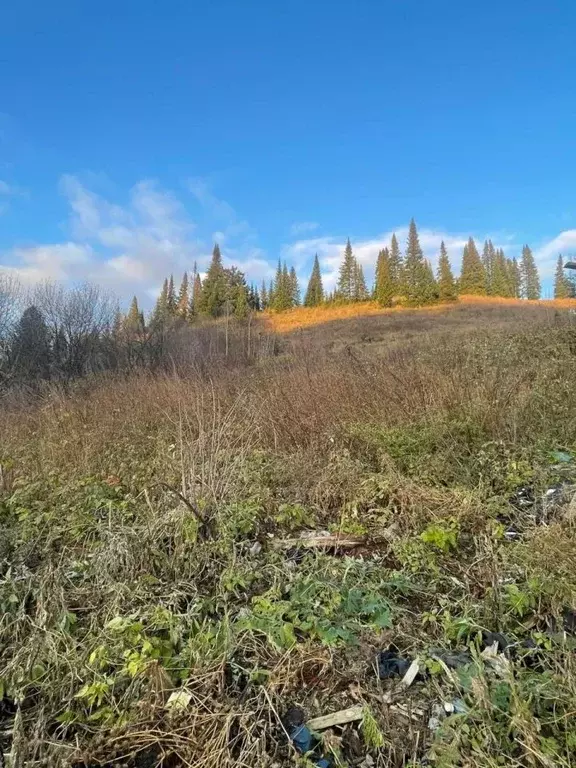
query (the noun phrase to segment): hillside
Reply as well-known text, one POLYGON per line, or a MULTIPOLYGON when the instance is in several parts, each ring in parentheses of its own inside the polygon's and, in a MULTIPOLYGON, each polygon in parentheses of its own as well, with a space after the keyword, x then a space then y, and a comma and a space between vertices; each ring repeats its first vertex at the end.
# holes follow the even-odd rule
POLYGON ((418 766, 571 766, 576 748, 576 573, 576 396, 576 335, 572 316, 561 305, 464 301, 453 307, 383 312, 364 304, 361 317, 345 308, 272 314, 250 334, 269 353, 162 373, 101 377, 11 400, 0 412, 0 745, 11 766, 166 766, 418 766), (344 709, 333 724, 315 720, 344 709))
MULTIPOLYGON (((269 328, 278 333, 288 333, 297 329, 326 324, 334 321, 376 316, 381 317, 419 313, 447 313, 465 307, 477 309, 481 312, 483 308, 511 309, 515 308, 524 311, 538 306, 549 309, 564 310, 576 307, 576 299, 560 299, 536 301, 528 301, 521 299, 480 296, 462 296, 453 304, 438 304, 431 307, 407 308, 401 305, 391 308, 384 308, 374 301, 314 307, 298 307, 279 313, 270 312, 266 314, 266 321, 269 328)), ((505 311, 502 316, 506 319, 510 313, 505 311)))

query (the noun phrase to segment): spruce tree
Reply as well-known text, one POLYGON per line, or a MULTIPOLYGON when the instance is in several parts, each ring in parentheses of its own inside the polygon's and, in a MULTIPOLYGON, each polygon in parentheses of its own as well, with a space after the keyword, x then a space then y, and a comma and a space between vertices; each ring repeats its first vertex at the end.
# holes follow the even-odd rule
POLYGON ((496 251, 491 240, 486 240, 484 243, 482 258, 486 279, 486 289, 487 295, 493 295, 492 287, 494 267, 495 268, 496 251))
POLYGON ((317 306, 323 303, 324 299, 324 293, 318 256, 316 253, 314 260, 313 266, 306 293, 304 303, 304 305, 308 307, 317 306))
POLYGON ((337 287, 337 293, 339 297, 345 301, 353 301, 356 292, 355 285, 357 275, 356 268, 356 262, 349 238, 346 245, 342 262, 340 268, 339 277, 337 287))
POLYGON ((215 317, 223 314, 227 297, 227 287, 220 249, 216 243, 213 250, 212 259, 204 281, 202 287, 198 309, 199 313, 215 317))
POLYGON ((176 307, 176 312, 178 316, 184 319, 188 318, 189 306, 189 284, 187 272, 184 272, 178 295, 176 307))
POLYGON ((124 317, 123 329, 126 334, 133 336, 139 335, 145 330, 142 321, 142 314, 139 308, 137 298, 138 297, 134 296, 131 303, 129 310, 125 318, 124 317))
POLYGON ((539 299, 541 291, 538 272, 532 252, 528 245, 525 245, 522 250, 522 256, 520 266, 522 297, 531 300, 539 299))
POLYGON ((515 256, 514 258, 506 260, 507 264, 507 270, 510 289, 510 295, 515 298, 521 298, 521 280, 520 267, 515 256))
POLYGON ((374 298, 382 307, 391 307, 393 303, 393 299, 395 295, 395 285, 392 276, 390 253, 386 247, 379 252, 376 267, 374 293, 374 298))
POLYGON ((513 297, 513 284, 512 277, 509 271, 507 260, 502 249, 498 249, 495 253, 493 260, 492 267, 491 295, 499 297, 513 297))
POLYGON ((294 267, 291 267, 289 275, 291 294, 291 306, 295 307, 299 306, 301 302, 299 282, 297 276, 296 272, 294 267))
POLYGON ((168 280, 165 278, 162 288, 155 305, 152 315, 150 323, 152 330, 158 330, 164 328, 169 318, 168 305, 168 280))
POLYGON ((365 301, 368 297, 368 293, 362 265, 355 259, 354 274, 353 301, 365 301))
POLYGON ((272 293, 273 297, 271 301, 271 308, 277 311, 283 311, 289 309, 293 304, 293 285, 285 262, 282 266, 281 260, 279 260, 272 293))
POLYGON ((41 311, 33 304, 24 311, 16 327, 9 351, 14 377, 26 383, 30 383, 43 379, 48 379, 50 375, 51 353, 48 329, 41 311))
POLYGON ((431 262, 425 258, 424 263, 425 268, 424 272, 423 287, 423 304, 431 304, 437 301, 439 297, 439 288, 436 280, 431 262))
POLYGON ((561 299, 572 298, 572 286, 564 271, 563 260, 562 256, 559 255, 555 272, 554 287, 554 299, 561 299))
POLYGON ((413 218, 410 223, 408 238, 405 254, 404 265, 404 292, 406 300, 409 305, 416 306, 428 302, 429 286, 429 276, 427 273, 427 268, 419 241, 418 232, 413 218))
POLYGON ((440 301, 447 302, 456 301, 457 297, 457 289, 455 280, 453 274, 444 242, 442 241, 440 247, 440 253, 438 265, 438 292, 440 301))
POLYGON ((391 239, 390 250, 390 275, 391 281, 394 287, 394 295, 402 295, 404 292, 404 287, 403 272, 404 268, 403 261, 398 242, 395 234, 393 234, 391 239))
POLYGON ((268 290, 265 282, 263 279, 261 288, 260 295, 261 306, 262 310, 266 310, 268 307, 269 298, 268 300, 268 290))
POLYGON ((188 317, 190 318, 198 314, 202 295, 202 281, 200 276, 195 267, 194 278, 191 297, 190 298, 190 307, 188 317))
POLYGON ((173 275, 171 274, 169 279, 167 291, 167 307, 169 315, 176 315, 176 297, 174 285, 173 275))
POLYGON ((248 299, 248 294, 246 289, 244 286, 240 286, 236 293, 234 311, 235 315, 240 319, 246 318, 250 310, 248 299))
POLYGON ((486 278, 485 269, 475 244, 474 240, 470 237, 464 248, 459 286, 460 295, 486 295, 486 278))

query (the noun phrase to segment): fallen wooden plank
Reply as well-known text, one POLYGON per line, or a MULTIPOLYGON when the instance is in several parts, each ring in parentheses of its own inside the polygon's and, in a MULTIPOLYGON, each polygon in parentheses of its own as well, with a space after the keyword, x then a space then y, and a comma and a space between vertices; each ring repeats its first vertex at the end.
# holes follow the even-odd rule
POLYGON ((337 549, 352 549, 366 544, 366 537, 356 536, 352 536, 341 534, 320 534, 316 535, 308 535, 296 538, 273 540, 272 543, 273 548, 278 549, 297 547, 312 548, 337 549))
POLYGON ((321 716, 308 721, 306 725, 312 731, 324 730, 337 725, 341 725, 358 720, 363 719, 364 705, 355 705, 355 706, 335 712, 329 715, 321 716))
POLYGON ((419 663, 417 659, 411 663, 409 668, 402 679, 401 684, 404 688, 408 688, 414 681, 419 672, 419 663))

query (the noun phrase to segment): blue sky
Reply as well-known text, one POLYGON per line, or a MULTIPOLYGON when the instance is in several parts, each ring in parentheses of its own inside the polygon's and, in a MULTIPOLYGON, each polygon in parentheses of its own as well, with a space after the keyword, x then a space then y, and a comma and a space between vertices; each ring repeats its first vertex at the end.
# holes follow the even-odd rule
POLYGON ((410 217, 416 217, 426 254, 433 258, 443 237, 457 266, 464 239, 490 237, 512 257, 526 241, 532 245, 544 276, 550 276, 558 253, 576 253, 576 41, 576 7, 571 0, 464 3, 453 0, 373 0, 270 3, 257 0, 80 2, 25 0, 4 3, 0 11, 0 265, 17 270, 23 279, 97 280, 125 298, 135 293, 150 300, 165 274, 205 264, 216 237, 226 258, 244 267, 249 279, 269 278, 279 256, 293 262, 304 279, 317 250, 328 285, 333 282, 346 236, 369 271, 377 251, 395 229, 403 242, 410 217))

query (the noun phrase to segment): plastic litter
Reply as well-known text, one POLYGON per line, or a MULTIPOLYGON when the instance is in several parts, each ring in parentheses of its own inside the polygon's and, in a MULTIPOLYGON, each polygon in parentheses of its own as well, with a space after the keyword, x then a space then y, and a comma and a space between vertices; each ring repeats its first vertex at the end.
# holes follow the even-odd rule
POLYGON ((510 648, 511 644, 506 636, 501 633, 484 631, 482 634, 482 642, 484 647, 492 646, 496 643, 499 652, 503 652, 510 648))
POLYGON ((570 453, 563 451, 555 451, 551 453, 551 458, 556 462, 562 464, 569 463, 573 461, 573 457, 570 453))
MULTIPOLYGON (((305 722, 305 713, 300 707, 292 707, 286 713, 282 721, 284 727, 296 751, 302 755, 306 755, 311 752, 318 746, 319 742, 308 725, 305 722)), ((313 764, 319 768, 331 768, 333 762, 323 755, 317 758, 312 758, 313 764)))
POLYGON ((380 652, 377 657, 377 663, 378 675, 380 679, 387 679, 399 676, 405 676, 413 663, 408 659, 401 657, 398 650, 395 646, 391 646, 386 650, 380 652))
POLYGON ((454 670, 460 667, 472 663, 472 656, 467 651, 455 652, 437 648, 429 648, 429 654, 430 656, 443 662, 450 669, 454 670))

